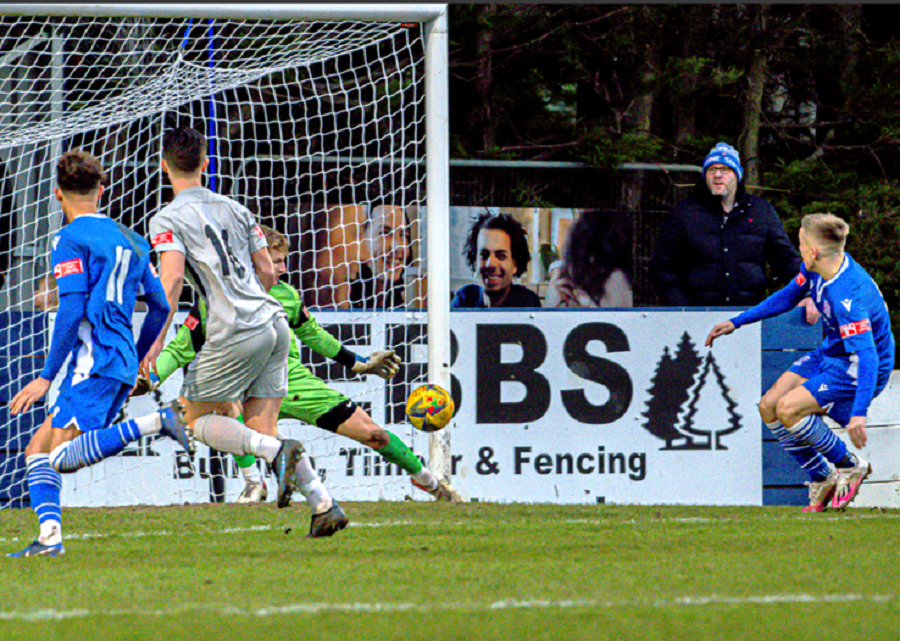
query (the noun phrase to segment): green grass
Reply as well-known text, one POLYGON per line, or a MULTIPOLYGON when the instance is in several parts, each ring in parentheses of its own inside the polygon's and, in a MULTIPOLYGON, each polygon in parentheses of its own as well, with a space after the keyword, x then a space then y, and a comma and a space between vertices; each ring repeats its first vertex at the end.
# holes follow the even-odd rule
MULTIPOLYGON (((863 510, 802 516, 795 508, 746 508, 449 504, 419 503, 349 503, 344 506, 354 525, 329 540, 305 540, 309 514, 301 507, 219 505, 163 508, 65 509, 66 556, 55 559, 0 559, 0 639, 206 639, 248 641, 252 639, 510 639, 517 641, 576 639, 791 639, 851 635, 856 638, 900 639, 900 511, 863 510)), ((36 526, 30 510, 0 511, 0 550, 15 551, 32 540, 36 526)))

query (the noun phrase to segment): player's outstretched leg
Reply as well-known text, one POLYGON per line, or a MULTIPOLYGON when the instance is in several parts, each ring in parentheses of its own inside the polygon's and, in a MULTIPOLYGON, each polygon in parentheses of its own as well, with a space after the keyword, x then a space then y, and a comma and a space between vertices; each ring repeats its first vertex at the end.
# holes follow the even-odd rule
POLYGON ((27 471, 26 475, 32 507, 38 517, 40 529, 39 537, 23 550, 8 554, 7 557, 22 558, 36 556, 48 556, 53 557, 63 555, 65 550, 62 542, 60 496, 62 479, 60 473, 50 466, 48 454, 34 454, 26 458, 27 471))
MULTIPOLYGON (((395 464, 410 474, 413 486, 430 494, 437 500, 459 503, 465 500, 447 481, 437 479, 423 464, 404 442, 391 432, 377 425, 363 409, 344 400, 316 423, 327 430, 329 425, 323 425, 323 420, 327 422, 329 414, 336 416, 347 416, 334 430, 340 435, 345 436, 370 447, 387 462, 395 464)), ((282 412, 289 411, 283 405, 282 412)))
POLYGON ((386 460, 399 466, 411 475, 411 482, 413 486, 432 495, 436 500, 457 503, 465 502, 463 498, 447 481, 438 479, 428 468, 424 466, 421 460, 413 454, 409 447, 390 431, 384 430, 390 439, 388 445, 374 450, 386 460))
POLYGON ((73 439, 57 446, 50 454, 50 464, 57 470, 64 473, 73 472, 97 463, 122 452, 128 444, 146 435, 161 434, 177 440, 189 453, 194 451, 193 437, 190 428, 184 424, 177 401, 170 406, 139 418, 112 425, 106 428, 94 430, 80 434, 73 439))

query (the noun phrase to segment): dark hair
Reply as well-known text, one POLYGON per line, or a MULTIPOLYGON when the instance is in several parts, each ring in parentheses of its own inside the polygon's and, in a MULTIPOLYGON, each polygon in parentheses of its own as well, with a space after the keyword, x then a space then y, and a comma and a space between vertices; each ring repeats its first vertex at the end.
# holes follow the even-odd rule
POLYGON ((494 215, 487 212, 477 217, 469 231, 464 246, 463 253, 470 268, 474 270, 477 258, 478 235, 482 229, 503 231, 510 237, 511 255, 516 266, 516 271, 514 276, 518 277, 525 272, 531 259, 526 231, 522 225, 509 214, 502 214, 494 215))
POLYGON ((199 169, 205 157, 205 150, 206 140, 203 134, 189 127, 181 127, 166 131, 162 144, 162 155, 171 169, 183 174, 191 174, 199 169))
POLYGON ((85 195, 97 190, 105 176, 100 161, 89 153, 80 149, 74 149, 63 154, 57 164, 57 185, 63 191, 85 195))
POLYGON ((567 276, 574 286, 583 291, 595 301, 599 301, 603 296, 607 279, 616 270, 624 271, 630 283, 632 276, 633 244, 632 219, 627 212, 616 211, 586 210, 581 213, 569 231, 564 252, 564 263, 567 276))

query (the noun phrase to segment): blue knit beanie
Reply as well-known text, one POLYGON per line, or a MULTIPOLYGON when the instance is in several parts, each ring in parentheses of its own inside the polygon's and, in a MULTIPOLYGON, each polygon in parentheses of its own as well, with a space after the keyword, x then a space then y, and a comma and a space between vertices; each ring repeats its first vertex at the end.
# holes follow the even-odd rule
POLYGON ((713 164, 724 164, 733 170, 736 174, 738 182, 741 182, 743 173, 738 151, 726 143, 720 141, 709 153, 705 159, 703 165, 704 174, 709 166, 713 164))

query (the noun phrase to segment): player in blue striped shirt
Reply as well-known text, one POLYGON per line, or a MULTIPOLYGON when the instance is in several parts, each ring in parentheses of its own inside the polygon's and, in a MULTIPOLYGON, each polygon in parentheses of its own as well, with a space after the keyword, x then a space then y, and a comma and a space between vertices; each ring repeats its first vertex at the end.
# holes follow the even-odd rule
POLYGON ((85 151, 75 150, 65 153, 58 162, 56 195, 68 222, 52 240, 51 262, 60 300, 48 358, 40 376, 23 388, 9 403, 13 415, 24 412, 45 395, 69 354, 71 359, 54 406, 44 424, 36 431, 25 451, 31 505, 38 517, 41 531, 37 540, 11 557, 56 556, 63 554, 60 500, 61 472, 73 472, 121 452, 127 444, 147 434, 162 434, 174 438, 189 452, 193 447, 189 431, 185 430, 177 407, 169 407, 140 418, 111 425, 135 383, 139 363, 157 337, 170 310, 161 282, 150 262, 149 242, 97 211, 103 190, 101 162, 85 151), (139 295, 147 302, 148 312, 136 345, 134 340, 132 314, 139 295))
POLYGON ((804 512, 821 512, 829 507, 844 508, 855 498, 862 483, 871 472, 871 465, 858 454, 851 453, 823 422, 822 415, 826 414, 846 429, 853 445, 860 449, 866 445, 866 418, 870 403, 886 386, 894 365, 895 345, 886 304, 876 284, 865 270, 843 251, 850 225, 832 214, 812 214, 802 218, 800 236, 801 271, 790 284, 751 309, 724 323, 716 324, 705 341, 709 347, 717 337, 731 333, 738 327, 783 313, 793 307, 806 296, 811 296, 824 321, 824 341, 818 349, 796 361, 765 394, 759 405, 761 417, 785 449, 811 477, 809 488, 810 505, 804 508, 804 512))

